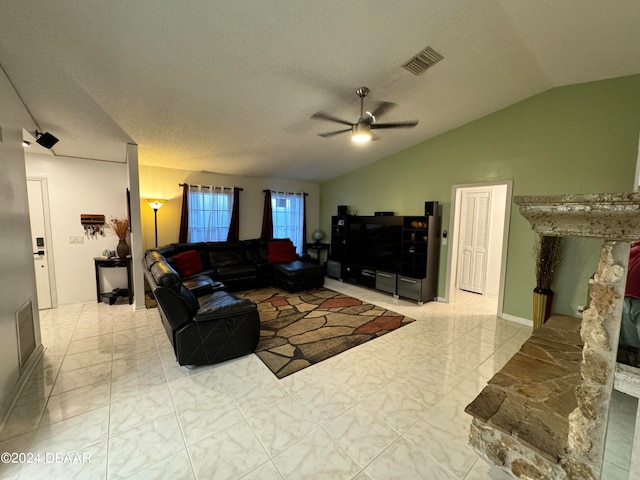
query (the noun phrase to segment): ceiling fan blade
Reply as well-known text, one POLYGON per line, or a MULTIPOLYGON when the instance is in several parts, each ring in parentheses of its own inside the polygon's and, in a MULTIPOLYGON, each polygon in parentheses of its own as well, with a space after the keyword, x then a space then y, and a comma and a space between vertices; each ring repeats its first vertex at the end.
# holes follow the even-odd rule
POLYGON ((335 135, 352 131, 352 128, 347 128, 349 129, 346 129, 330 132, 318 134, 320 136, 324 138, 327 138, 335 135))
POLYGON ((314 119, 319 119, 331 121, 350 126, 353 126, 353 123, 349 122, 346 121, 330 115, 326 114, 322 112, 316 112, 310 117, 314 119))
POLYGON ((418 121, 406 121, 404 122, 382 123, 375 123, 370 126, 371 129, 379 129, 400 128, 410 128, 415 127, 418 123, 418 121))
POLYGON ((372 116, 376 118, 383 115, 384 114, 391 109, 397 105, 395 103, 387 102, 380 102, 376 108, 376 109, 371 112, 372 116))

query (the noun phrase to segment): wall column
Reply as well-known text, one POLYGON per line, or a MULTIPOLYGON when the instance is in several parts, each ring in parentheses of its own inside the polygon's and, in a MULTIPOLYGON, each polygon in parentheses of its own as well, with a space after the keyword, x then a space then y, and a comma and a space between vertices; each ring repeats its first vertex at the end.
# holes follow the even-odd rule
POLYGON ((133 270, 134 296, 134 310, 145 309, 145 302, 144 281, 141 261, 143 255, 140 204, 139 171, 138 166, 138 148, 137 144, 127 144, 127 158, 130 199, 131 245, 131 250, 133 270))

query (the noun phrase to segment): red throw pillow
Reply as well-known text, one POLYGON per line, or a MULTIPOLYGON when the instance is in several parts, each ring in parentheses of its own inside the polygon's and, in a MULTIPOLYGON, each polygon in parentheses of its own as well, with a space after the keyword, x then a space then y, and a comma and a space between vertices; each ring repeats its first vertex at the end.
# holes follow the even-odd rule
POLYGON ((181 276, 186 277, 201 272, 203 269, 202 261, 197 251, 193 250, 189 250, 178 254, 173 257, 177 269, 181 276))
POLYGON ((268 242, 268 260, 270 263, 285 262, 290 262, 296 260, 295 248, 291 241, 275 241, 273 242, 268 242))

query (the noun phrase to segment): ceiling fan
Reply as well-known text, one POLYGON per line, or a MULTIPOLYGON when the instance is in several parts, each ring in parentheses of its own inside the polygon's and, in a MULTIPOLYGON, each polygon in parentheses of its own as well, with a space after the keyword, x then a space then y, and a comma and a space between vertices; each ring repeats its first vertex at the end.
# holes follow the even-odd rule
POLYGON ((401 128, 411 128, 417 125, 419 121, 410 121, 386 123, 376 123, 376 118, 382 115, 396 104, 388 102, 381 102, 373 112, 364 111, 364 99, 370 91, 367 87, 361 87, 356 89, 356 93, 360 99, 360 117, 357 123, 352 123, 321 112, 314 113, 311 118, 331 121, 349 126, 349 128, 319 134, 319 136, 326 138, 339 134, 348 132, 352 132, 352 140, 359 143, 367 142, 373 139, 372 130, 378 129, 401 128))

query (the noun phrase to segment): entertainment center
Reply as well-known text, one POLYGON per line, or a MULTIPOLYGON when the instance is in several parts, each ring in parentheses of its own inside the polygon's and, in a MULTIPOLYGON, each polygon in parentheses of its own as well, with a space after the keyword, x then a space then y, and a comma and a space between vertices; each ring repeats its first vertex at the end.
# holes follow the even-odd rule
POLYGON ((341 215, 331 216, 331 239, 329 259, 327 266, 327 276, 389 293, 396 296, 415 300, 420 304, 434 300, 437 296, 439 257, 440 220, 437 202, 427 202, 426 216, 409 216, 381 215, 367 216, 341 215))

